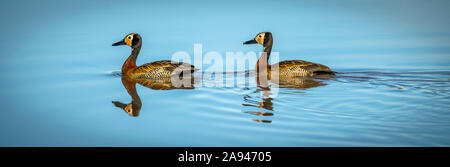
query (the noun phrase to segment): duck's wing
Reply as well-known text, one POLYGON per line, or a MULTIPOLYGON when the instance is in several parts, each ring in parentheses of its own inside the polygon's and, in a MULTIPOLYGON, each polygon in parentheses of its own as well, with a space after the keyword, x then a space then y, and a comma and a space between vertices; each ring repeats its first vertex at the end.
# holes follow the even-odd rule
POLYGON ((283 61, 275 64, 271 66, 271 70, 274 71, 274 70, 278 70, 280 76, 313 76, 321 74, 329 74, 333 75, 335 73, 330 70, 330 68, 324 65, 301 60, 291 60, 287 61, 283 61))
POLYGON ((142 76, 145 78, 155 78, 166 77, 170 77, 173 75, 179 75, 184 72, 189 72, 193 73, 196 70, 194 66, 190 64, 181 62, 177 62, 168 60, 164 60, 162 61, 157 61, 145 64, 142 65, 133 70, 133 74, 135 75, 142 76))

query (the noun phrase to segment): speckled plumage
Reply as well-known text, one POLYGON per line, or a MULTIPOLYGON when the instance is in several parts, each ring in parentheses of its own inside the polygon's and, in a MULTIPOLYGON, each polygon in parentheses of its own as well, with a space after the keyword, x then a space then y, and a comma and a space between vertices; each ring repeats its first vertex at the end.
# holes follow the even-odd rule
POLYGON ((289 77, 293 77, 304 76, 312 77, 319 74, 325 74, 323 73, 333 74, 333 73, 330 69, 330 68, 324 65, 301 60, 291 60, 287 61, 284 61, 271 65, 270 71, 274 71, 278 70, 279 76, 289 77))
POLYGON ((145 64, 142 65, 129 72, 128 75, 132 78, 146 79, 145 78, 151 79, 166 78, 170 78, 175 75, 180 75, 184 72, 192 73, 196 70, 194 66, 187 63, 178 62, 166 60, 162 60, 164 61, 157 61, 145 64))

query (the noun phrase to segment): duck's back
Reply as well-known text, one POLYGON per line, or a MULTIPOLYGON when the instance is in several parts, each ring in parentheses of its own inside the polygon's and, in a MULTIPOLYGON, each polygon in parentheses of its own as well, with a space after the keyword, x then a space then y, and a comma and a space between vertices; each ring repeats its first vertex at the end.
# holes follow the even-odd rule
POLYGON ((322 74, 329 74, 333 75, 335 73, 330 70, 330 68, 324 65, 301 60, 291 60, 287 61, 283 61, 275 64, 271 66, 271 71, 278 70, 279 74, 279 76, 290 77, 302 76, 306 76, 310 77, 322 74))
POLYGON ((131 75, 135 78, 144 78, 142 79, 149 78, 147 79, 156 78, 168 78, 173 76, 174 75, 179 75, 183 73, 184 72, 189 72, 193 73, 196 70, 193 65, 187 63, 177 62, 168 60, 165 60, 161 61, 157 61, 141 65, 132 71, 131 71, 130 75, 131 75))

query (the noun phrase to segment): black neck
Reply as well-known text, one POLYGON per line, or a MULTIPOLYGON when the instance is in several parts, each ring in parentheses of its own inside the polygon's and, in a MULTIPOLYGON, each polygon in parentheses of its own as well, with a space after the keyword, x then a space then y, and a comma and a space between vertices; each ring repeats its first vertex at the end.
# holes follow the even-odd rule
POLYGON ((140 44, 139 46, 134 47, 133 46, 132 51, 130 56, 133 57, 134 60, 136 61, 141 48, 140 44))
POLYGON ((265 52, 267 56, 267 62, 269 60, 272 48, 272 45, 267 45, 269 46, 264 46, 263 52, 265 52))

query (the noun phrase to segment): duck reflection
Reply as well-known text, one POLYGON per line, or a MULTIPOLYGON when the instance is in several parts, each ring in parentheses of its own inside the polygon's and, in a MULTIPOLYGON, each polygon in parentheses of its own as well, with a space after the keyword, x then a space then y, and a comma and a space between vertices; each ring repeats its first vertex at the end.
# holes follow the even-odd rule
MULTIPOLYGON (((116 107, 120 108, 126 112, 129 116, 135 117, 139 116, 140 111, 142 106, 141 100, 136 90, 136 83, 145 87, 155 90, 161 90, 184 89, 194 89, 194 77, 191 77, 190 82, 185 82, 182 84, 172 83, 171 78, 153 79, 132 79, 126 76, 122 76, 121 80, 122 80, 123 85, 131 97, 131 103, 123 103, 119 101, 111 101, 116 107)), ((181 79, 181 81, 187 81, 182 79, 181 79)))
POLYGON ((287 88, 305 90, 311 88, 318 87, 327 85, 322 82, 334 76, 330 75, 323 75, 316 77, 291 77, 283 76, 269 77, 272 75, 263 73, 257 73, 255 77, 257 84, 257 89, 251 94, 260 94, 261 101, 259 101, 248 94, 244 96, 244 101, 243 106, 258 108, 259 111, 252 111, 248 110, 243 112, 253 115, 261 117, 257 119, 253 119, 253 121, 261 123, 270 123, 273 121, 266 117, 274 116, 274 107, 272 102, 274 98, 271 86, 277 87, 275 89, 282 88, 280 89, 287 88))

